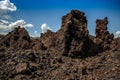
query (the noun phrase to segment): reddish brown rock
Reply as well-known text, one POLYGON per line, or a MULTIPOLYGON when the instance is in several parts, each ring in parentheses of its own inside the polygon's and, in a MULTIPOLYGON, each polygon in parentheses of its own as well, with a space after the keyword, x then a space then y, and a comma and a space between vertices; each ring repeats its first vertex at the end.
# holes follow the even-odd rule
POLYGON ((39 40, 33 41, 32 42, 32 49, 35 50, 46 50, 47 49, 42 42, 38 39, 39 40))
POLYGON ((56 54, 60 54, 73 57, 84 56, 86 57, 87 56, 95 55, 97 52, 97 47, 89 37, 89 33, 87 27, 87 20, 85 15, 84 12, 83 12, 76 10, 72 10, 71 12, 66 15, 62 17, 62 25, 60 29, 56 32, 53 32, 49 30, 46 33, 42 34, 41 35, 40 39, 35 40, 31 40, 29 35, 27 31, 23 28, 17 27, 19 28, 16 28, 11 32, 2 38, 2 42, 1 40, 0 45, 6 45, 4 46, 9 47, 15 49, 25 49, 42 50, 47 50, 55 52, 56 54))
POLYGON ((45 33, 41 33, 40 40, 41 44, 42 42, 46 48, 50 49, 52 45, 53 46, 55 47, 54 43, 56 41, 53 39, 57 38, 55 37, 55 33, 49 30, 45 33))
POLYGON ((115 38, 110 45, 111 50, 116 51, 120 51, 120 37, 116 38, 115 38))
POLYGON ((84 13, 77 10, 72 10, 71 12, 66 15, 62 17, 62 25, 60 29, 56 32, 47 31, 46 33, 41 35, 40 39, 41 41, 44 45, 46 47, 50 50, 57 51, 60 53, 64 54, 63 55, 76 57, 79 56, 89 56, 97 53, 97 49, 95 45, 91 39, 89 39, 88 34, 89 36, 88 32, 89 34, 87 27, 87 21, 85 16, 84 13))
POLYGON ((102 27, 106 25, 108 23, 106 19, 102 20, 98 20, 97 24, 99 24, 99 26, 97 26, 98 32, 97 31, 96 42, 97 46, 93 43, 94 36, 90 36, 88 33, 87 26, 87 21, 84 15, 84 13, 76 10, 72 10, 71 12, 64 16, 63 15, 61 29, 56 32, 53 32, 49 31, 45 34, 41 34, 40 38, 29 38, 27 31, 22 28, 19 27, 15 29, 10 33, 0 40, 0 80, 120 80, 120 38, 113 39, 112 35, 111 38, 106 38, 106 35, 109 36, 109 33, 105 34, 106 31, 107 33, 107 29, 105 28, 101 28, 102 27), (104 46, 101 46, 102 50, 103 50, 106 43, 111 50, 107 50, 103 52, 97 54, 98 55, 92 56, 91 55, 95 55, 98 49, 96 48, 98 45, 100 50, 100 45, 104 46), (82 56, 80 57, 85 57, 87 58, 74 58, 74 59, 69 57, 61 56, 61 54, 64 55, 73 57, 77 57, 82 56), (28 48, 25 49, 23 47, 22 48, 27 41, 30 46, 24 46, 28 48), (29 39, 23 39, 22 37, 26 35, 29 39), (103 29, 101 30, 104 30, 103 33, 99 33, 99 30, 103 29), (15 37, 14 41, 14 36, 18 36, 18 37, 17 41, 15 37), (8 42, 6 43, 2 43, 7 40, 8 42), (101 26, 100 28, 102 29, 99 29, 98 29, 100 25, 101 26), (90 55, 92 57, 86 57, 90 55), (113 41, 109 41, 109 40, 109 39, 113 41), (23 46, 19 46, 17 45, 21 45, 23 46), (60 54, 60 55, 56 55, 56 54, 60 54))
POLYGON ((110 45, 113 40, 114 36, 112 33, 111 35, 107 29, 108 20, 106 16, 103 20, 99 19, 96 20, 96 39, 95 37, 94 42, 98 45, 99 49, 99 51, 102 51, 110 49, 110 45))
POLYGON ((27 68, 27 63, 18 63, 16 67, 17 74, 18 73, 25 71, 27 68))
POLYGON ((2 46, 11 47, 9 48, 18 49, 26 49, 30 48, 30 37, 27 31, 23 28, 21 28, 20 26, 16 28, 11 32, 8 33, 10 34, 8 34, 1 39, 0 44, 2 46))

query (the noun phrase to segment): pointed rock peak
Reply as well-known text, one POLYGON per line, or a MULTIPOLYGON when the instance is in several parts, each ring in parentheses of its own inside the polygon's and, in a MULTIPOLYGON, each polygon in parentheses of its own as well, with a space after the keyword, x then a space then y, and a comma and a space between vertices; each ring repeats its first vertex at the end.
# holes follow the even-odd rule
POLYGON ((18 27, 14 29, 14 30, 10 32, 0 40, 2 40, 0 43, 0 45, 6 45, 4 46, 12 48, 17 49, 28 49, 30 46, 30 37, 28 33, 25 29, 25 28, 18 26, 18 27))

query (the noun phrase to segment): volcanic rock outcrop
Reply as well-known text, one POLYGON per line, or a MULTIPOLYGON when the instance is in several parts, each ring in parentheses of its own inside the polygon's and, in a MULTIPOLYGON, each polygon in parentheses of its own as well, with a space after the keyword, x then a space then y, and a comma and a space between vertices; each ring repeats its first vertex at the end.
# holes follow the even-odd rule
POLYGON ((27 31, 23 28, 22 29, 19 25, 19 27, 14 29, 13 31, 8 33, 6 36, 2 37, 2 38, 0 42, 1 47, 2 46, 6 46, 7 48, 16 49, 29 49, 30 47, 30 37, 27 31))
POLYGON ((117 44, 119 39, 114 39, 114 35, 109 33, 108 29, 107 31, 108 18, 106 16, 103 20, 101 19, 97 19, 96 22, 96 39, 95 37, 94 41, 97 45, 99 47, 99 51, 102 51, 112 49, 112 50, 115 49, 115 46, 119 45, 117 44), (114 46, 114 47, 113 48, 113 46, 114 46))
POLYGON ((31 39, 28 33, 25 29, 20 27, 16 28, 11 32, 2 38, 0 42, 0 46, 5 46, 8 48, 15 49, 13 50, 20 49, 24 49, 41 50, 46 50, 51 51, 57 54, 60 54, 65 56, 76 57, 85 57, 95 55, 99 52, 101 52, 107 50, 118 50, 120 49, 119 40, 120 40, 119 38, 115 39, 114 40, 114 35, 109 33, 109 32, 107 29, 108 20, 106 16, 103 20, 101 19, 97 19, 96 22, 96 36, 93 43, 93 38, 90 37, 89 32, 87 28, 87 20, 85 15, 84 12, 81 12, 77 10, 72 10, 71 12, 66 15, 62 17, 62 23, 61 27, 57 32, 53 32, 49 30, 45 33, 42 33, 40 37, 41 38, 35 39, 31 39))
POLYGON ((61 53, 62 53, 62 55, 74 57, 83 56, 89 56, 93 55, 97 53, 97 47, 89 37, 88 38, 89 33, 87 27, 87 21, 84 13, 77 10, 72 10, 71 12, 66 15, 62 17, 62 24, 61 29, 56 32, 53 32, 49 31, 44 34, 41 34, 40 41, 41 39, 41 41, 44 45, 46 47, 50 50, 55 50, 61 53))
POLYGON ((114 51, 120 51, 120 37, 116 38, 112 41, 110 45, 110 49, 114 51))
POLYGON ((107 18, 102 19, 104 20, 99 20, 99 19, 95 22, 97 23, 96 30, 96 37, 89 35, 89 33, 87 27, 87 21, 84 13, 77 10, 72 10, 71 12, 66 15, 62 17, 62 25, 60 29, 56 32, 53 32, 49 30, 45 33, 41 34, 40 38, 34 38, 30 37, 28 33, 24 28, 18 27, 13 30, 13 31, 6 35, 1 37, 0 42, 0 80, 120 80, 120 38, 113 38, 114 36, 108 32, 107 27, 108 22, 107 18), (70 56, 71 57, 66 57, 66 56, 70 56))

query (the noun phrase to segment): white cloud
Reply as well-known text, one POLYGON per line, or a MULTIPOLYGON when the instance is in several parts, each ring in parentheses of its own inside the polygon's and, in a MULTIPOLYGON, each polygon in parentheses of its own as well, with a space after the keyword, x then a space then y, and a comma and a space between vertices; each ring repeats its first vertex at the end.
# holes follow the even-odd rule
MULTIPOLYGON (((49 27, 48 26, 47 24, 42 24, 41 27, 42 33, 48 32, 46 31, 48 30, 53 30, 49 27)), ((33 34, 30 34, 31 37, 40 37, 40 31, 39 33, 36 29, 33 34)))
POLYGON ((1 16, 1 18, 3 18, 7 20, 12 20, 12 17, 9 15, 5 15, 7 14, 1 16))
POLYGON ((40 36, 40 32, 39 34, 38 31, 35 30, 34 32, 34 36, 37 37, 39 37, 40 36))
POLYGON ((9 12, 13 12, 17 10, 16 5, 15 7, 14 3, 11 3, 10 0, 0 0, 0 20, 1 18, 0 23, 0 34, 5 34, 10 31, 16 27, 20 26, 23 27, 27 28, 31 28, 34 26, 31 24, 29 24, 25 22, 25 21, 21 19, 22 20, 18 20, 13 22, 11 15, 9 15, 9 12))
POLYGON ((25 24, 24 20, 18 20, 8 25, 10 28, 14 28, 19 26, 23 26, 25 24))
POLYGON ((40 33, 39 32, 35 30, 33 34, 28 34, 32 37, 40 37, 40 33))
POLYGON ((22 20, 18 20, 8 25, 8 26, 10 29, 14 29, 14 28, 19 26, 23 27, 27 27, 30 28, 34 26, 31 24, 26 24, 26 22, 25 21, 21 19, 22 20))
POLYGON ((16 27, 20 26, 26 28, 32 28, 34 26, 32 24, 28 24, 23 20, 18 20, 14 22, 9 23, 8 21, 4 20, 0 20, 0 33, 4 33, 4 32, 8 31, 8 32, 12 30, 16 27))
POLYGON ((0 30, 4 31, 7 30, 8 30, 8 28, 7 24, 9 24, 9 22, 5 20, 0 20, 0 30))
POLYGON ((6 35, 8 33, 6 32, 0 32, 1 35, 6 35))
POLYGON ((24 27, 32 28, 33 26, 33 24, 28 24, 24 25, 24 27))
POLYGON ((3 32, 8 33, 5 31, 9 30, 9 24, 11 24, 11 21, 10 20, 12 19, 10 15, 7 15, 7 12, 12 12, 17 10, 16 6, 8 0, 1 0, 0 3, 0 20, 1 18, 0 23, 0 33, 5 33, 3 32))
POLYGON ((115 38, 120 37, 120 31, 117 31, 115 34, 115 38))
POLYGON ((0 29, 1 31, 5 31, 8 30, 8 26, 6 25, 0 24, 0 29))
POLYGON ((49 27, 48 26, 47 24, 42 24, 41 27, 42 33, 48 32, 46 31, 48 30, 53 30, 49 27))
POLYGON ((7 24, 10 23, 6 20, 0 20, 0 24, 7 24))
POLYGON ((4 0, 0 1, 0 18, 10 20, 11 18, 11 16, 6 14, 9 12, 13 12, 17 10, 16 5, 15 7, 14 3, 12 3, 8 0, 4 0))
POLYGON ((6 12, 7 11, 16 11, 17 8, 16 7, 14 4, 15 3, 12 3, 8 0, 2 0, 4 1, 0 1, 0 10, 1 10, 6 12))

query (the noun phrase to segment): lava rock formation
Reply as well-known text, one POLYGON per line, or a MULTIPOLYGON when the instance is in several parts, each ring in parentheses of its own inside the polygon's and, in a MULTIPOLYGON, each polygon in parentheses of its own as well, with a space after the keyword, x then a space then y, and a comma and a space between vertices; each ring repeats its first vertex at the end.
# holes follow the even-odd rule
POLYGON ((8 33, 8 34, 1 38, 0 45, 3 46, 13 49, 29 49, 30 47, 30 37, 27 31, 23 28, 22 29, 19 25, 19 27, 15 28, 13 31, 8 33))
POLYGON ((43 44, 49 49, 54 49, 58 52, 62 53, 62 55, 67 56, 74 57, 83 56, 81 57, 85 56, 89 56, 94 55, 97 53, 98 49, 97 47, 89 37, 89 33, 87 27, 87 21, 84 13, 76 10, 72 10, 71 12, 66 15, 62 17, 62 25, 60 29, 56 32, 53 32, 49 31, 44 34, 41 35, 40 39, 43 44))
POLYGON ((72 10, 71 12, 66 15, 62 17, 62 23, 61 27, 57 32, 53 32, 49 30, 45 33, 41 33, 41 34, 40 38, 34 38, 30 37, 27 31, 23 28, 19 26, 12 31, 7 34, 7 35, 0 37, 0 80, 120 80, 120 38, 114 38, 113 34, 112 33, 111 35, 107 29, 108 19, 106 16, 104 19, 97 19, 96 22, 96 37, 89 35, 89 32, 87 28, 87 20, 84 12, 83 12, 76 10, 72 10))

